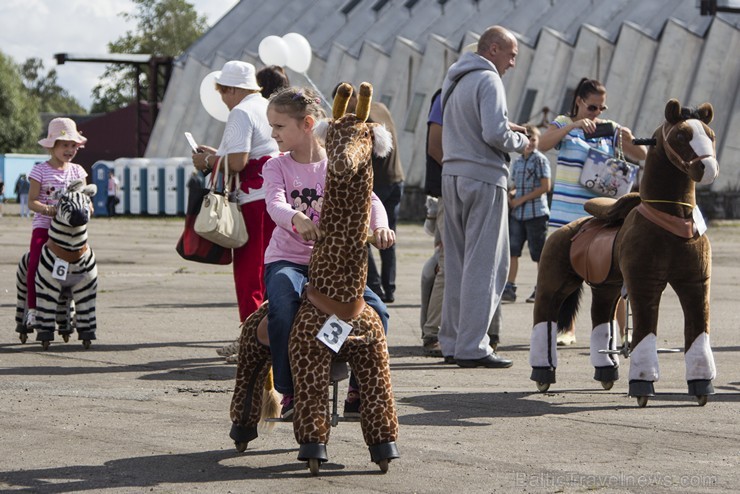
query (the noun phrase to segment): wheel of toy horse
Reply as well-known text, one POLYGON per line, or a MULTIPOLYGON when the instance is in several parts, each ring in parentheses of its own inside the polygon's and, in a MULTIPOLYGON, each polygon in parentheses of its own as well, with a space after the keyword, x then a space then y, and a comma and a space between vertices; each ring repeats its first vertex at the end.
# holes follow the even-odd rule
POLYGON ((648 397, 646 396, 638 396, 637 399, 637 403, 640 408, 645 408, 648 402, 648 397))
POLYGON ((83 340, 82 344, 84 348, 85 349, 89 349, 91 346, 91 340, 83 340))
POLYGON ((380 470, 383 474, 387 473, 389 468, 389 463, 390 463, 389 459, 383 459, 378 462, 378 467, 379 465, 380 470))
POLYGON ((238 452, 242 453, 246 451, 248 446, 248 441, 241 442, 237 441, 235 441, 235 447, 237 451, 238 452))
POLYGON ((70 337, 69 333, 63 333, 62 336, 63 340, 65 343, 69 342, 70 337))
POLYGON ((705 406, 706 404, 708 399, 708 395, 700 395, 696 397, 699 406, 705 406))
POLYGON ((601 384, 604 390, 611 390, 614 384, 614 381, 601 381, 601 384))
POLYGON ((47 351, 50 346, 50 341, 48 340, 46 340, 42 342, 42 349, 47 351))
POLYGON ((540 381, 536 382, 536 386, 538 391, 543 393, 548 391, 551 383, 539 382, 540 381))
POLYGON ((308 467, 310 471, 313 476, 318 476, 319 471, 320 467, 320 460, 317 458, 310 458, 308 461, 308 467))
POLYGON ((19 336, 20 341, 23 345, 24 344, 27 342, 28 337, 26 333, 20 333, 19 336))

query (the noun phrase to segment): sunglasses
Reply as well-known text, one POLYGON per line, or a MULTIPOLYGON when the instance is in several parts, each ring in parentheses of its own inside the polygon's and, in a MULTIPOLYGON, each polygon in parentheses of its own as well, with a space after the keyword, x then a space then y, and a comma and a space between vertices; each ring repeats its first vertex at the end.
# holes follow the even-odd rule
POLYGON ((603 112, 607 110, 608 108, 609 107, 605 105, 601 106, 592 105, 588 105, 586 109, 590 112, 596 112, 597 110, 603 112))

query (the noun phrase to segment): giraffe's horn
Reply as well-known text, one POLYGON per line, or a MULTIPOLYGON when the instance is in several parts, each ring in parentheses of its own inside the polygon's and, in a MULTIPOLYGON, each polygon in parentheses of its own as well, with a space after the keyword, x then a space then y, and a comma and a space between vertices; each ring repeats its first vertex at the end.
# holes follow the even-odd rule
POLYGON ((338 119, 342 117, 346 112, 349 100, 352 94, 352 86, 347 83, 342 83, 337 90, 333 105, 332 114, 333 119, 338 119))
POLYGON ((366 82, 364 82, 360 85, 358 102, 356 108, 356 115, 358 119, 362 121, 366 121, 369 115, 370 108, 373 90, 372 85, 366 82))

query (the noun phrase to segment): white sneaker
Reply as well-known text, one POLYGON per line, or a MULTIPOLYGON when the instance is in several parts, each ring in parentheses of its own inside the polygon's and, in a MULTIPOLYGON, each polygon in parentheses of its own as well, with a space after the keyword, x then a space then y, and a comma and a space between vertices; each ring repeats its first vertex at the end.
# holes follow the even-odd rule
POLYGON ((36 309, 29 309, 26 314, 25 325, 28 329, 34 329, 36 325, 36 309))

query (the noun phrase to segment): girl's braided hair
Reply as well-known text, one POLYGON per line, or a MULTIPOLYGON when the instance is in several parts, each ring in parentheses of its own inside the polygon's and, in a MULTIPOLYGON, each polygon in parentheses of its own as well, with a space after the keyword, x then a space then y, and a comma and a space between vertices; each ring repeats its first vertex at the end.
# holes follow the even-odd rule
POLYGON ((302 119, 306 116, 310 115, 317 120, 326 119, 326 114, 321 105, 321 100, 315 91, 308 88, 288 87, 278 91, 271 96, 269 102, 269 106, 278 108, 281 113, 286 113, 293 118, 302 119))

